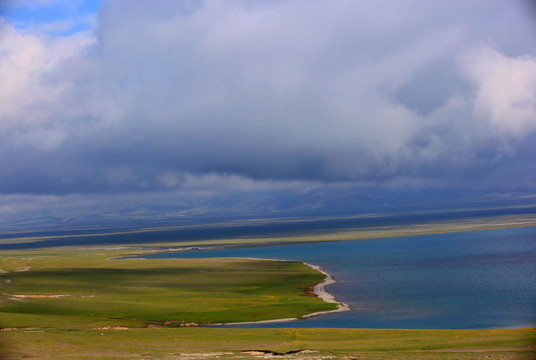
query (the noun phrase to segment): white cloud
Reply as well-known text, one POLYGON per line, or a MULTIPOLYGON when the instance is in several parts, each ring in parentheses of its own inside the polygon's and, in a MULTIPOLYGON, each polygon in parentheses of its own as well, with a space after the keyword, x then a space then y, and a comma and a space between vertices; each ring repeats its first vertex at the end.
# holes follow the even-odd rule
POLYGON ((475 115, 488 121, 495 130, 511 135, 519 136, 524 135, 536 129, 536 57, 531 56, 509 57, 492 48, 484 47, 477 50, 465 60, 464 65, 466 71, 477 87, 477 92, 474 107, 475 115))
MULTIPOLYGON (((81 33, 68 37, 50 37, 40 34, 22 33, 0 19, 0 137, 11 136, 28 132, 35 133, 42 129, 50 134, 60 132, 65 129, 55 129, 57 119, 54 119, 51 112, 55 105, 61 103, 60 94, 65 84, 47 81, 45 77, 50 71, 55 70, 60 63, 78 53, 93 41, 87 33, 81 33)), ((48 147, 53 143, 49 141, 44 147, 48 147)))

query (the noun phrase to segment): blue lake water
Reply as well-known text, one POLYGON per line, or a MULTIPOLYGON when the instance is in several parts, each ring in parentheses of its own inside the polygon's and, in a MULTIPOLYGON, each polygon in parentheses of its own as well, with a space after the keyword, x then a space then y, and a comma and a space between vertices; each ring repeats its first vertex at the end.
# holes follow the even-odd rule
POLYGON ((305 320, 288 323, 253 325, 253 327, 314 327, 456 329, 501 328, 536 326, 536 227, 523 228, 494 230, 349 241, 314 243, 162 254, 151 257, 168 258, 253 257, 272 259, 299 260, 321 266, 336 278, 337 283, 327 288, 341 301, 349 303, 353 311, 325 315, 305 320))

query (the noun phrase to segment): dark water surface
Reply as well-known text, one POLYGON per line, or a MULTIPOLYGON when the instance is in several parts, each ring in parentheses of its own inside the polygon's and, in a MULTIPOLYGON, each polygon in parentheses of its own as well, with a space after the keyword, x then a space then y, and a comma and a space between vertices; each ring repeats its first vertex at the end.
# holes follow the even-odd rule
POLYGON ((180 253, 159 254, 151 257, 171 258, 251 257, 305 261, 322 267, 336 278, 338 282, 327 289, 339 299, 351 305, 352 311, 327 315, 289 323, 255 325, 252 327, 316 327, 454 329, 500 328, 534 326, 536 322, 536 227, 494 230, 349 241, 299 244, 180 253))

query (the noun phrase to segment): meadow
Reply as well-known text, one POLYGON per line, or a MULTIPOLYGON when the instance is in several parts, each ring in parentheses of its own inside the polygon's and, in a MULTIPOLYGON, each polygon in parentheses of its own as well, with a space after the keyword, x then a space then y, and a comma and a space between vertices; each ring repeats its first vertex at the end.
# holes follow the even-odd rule
POLYGON ((323 281, 324 275, 299 262, 243 259, 129 259, 125 257, 161 252, 152 243, 134 247, 78 246, 4 251, 0 252, 0 358, 7 359, 229 359, 279 358, 289 359, 536 359, 536 329, 460 330, 393 330, 314 328, 297 329, 291 328, 275 329, 252 329, 229 327, 212 327, 211 324, 301 317, 312 312, 333 310, 336 306, 311 295, 311 287, 323 281))
POLYGON ((536 329, 502 330, 393 330, 312 328, 314 329, 227 329, 199 327, 195 328, 112 329, 61 329, 0 331, 3 348, 3 359, 75 359, 79 360, 146 359, 180 360, 193 359, 316 359, 376 360, 384 359, 411 360, 415 359, 434 360, 458 360, 481 359, 504 360, 533 360, 536 355, 536 329))
POLYGON ((0 300, 1 326, 5 328, 93 328, 106 326, 125 327, 193 326, 220 323, 266 320, 284 318, 298 318, 309 313, 334 309, 336 305, 327 303, 316 297, 306 295, 307 289, 323 281, 324 275, 298 262, 290 262, 235 259, 201 260, 174 260, 112 259, 107 256, 56 256, 4 258, 0 266, 4 273, 0 275, 1 291, 0 300))

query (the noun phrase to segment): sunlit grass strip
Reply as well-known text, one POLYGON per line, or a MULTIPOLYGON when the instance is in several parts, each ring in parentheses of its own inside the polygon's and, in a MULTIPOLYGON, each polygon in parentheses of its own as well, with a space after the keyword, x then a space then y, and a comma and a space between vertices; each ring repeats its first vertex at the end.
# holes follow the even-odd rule
POLYGON ((22 330, 0 332, 0 341, 4 346, 3 352, 11 359, 34 357, 41 359, 206 359, 262 359, 265 355, 250 355, 254 351, 260 350, 281 353, 301 351, 283 358, 302 359, 391 359, 406 360, 421 359, 434 360, 483 359, 502 360, 506 359, 531 360, 536 356, 536 329, 502 330, 372 330, 348 329, 253 329, 174 328, 119 330, 108 329, 86 330, 44 330, 40 332, 26 332, 22 330))

